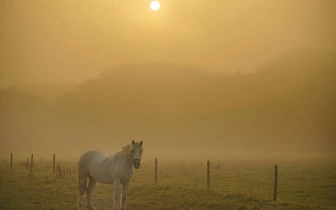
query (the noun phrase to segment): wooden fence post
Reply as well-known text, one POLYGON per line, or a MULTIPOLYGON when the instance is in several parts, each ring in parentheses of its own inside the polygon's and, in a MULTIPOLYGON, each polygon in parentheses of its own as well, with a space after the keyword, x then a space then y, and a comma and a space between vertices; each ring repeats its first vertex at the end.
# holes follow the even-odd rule
POLYGON ((155 183, 157 183, 157 179, 158 165, 158 160, 159 159, 155 158, 155 183))
POLYGON ((55 154, 53 154, 53 174, 55 174, 55 154))
POLYGON ((275 164, 274 169, 274 199, 272 200, 276 201, 277 199, 277 191, 278 177, 278 168, 277 164, 275 164))
POLYGON ((208 159, 207 164, 207 188, 210 188, 210 162, 208 159))
POLYGON ((13 159, 13 154, 11 152, 10 159, 10 169, 12 170, 13 169, 12 165, 13 159))
POLYGON ((31 161, 30 174, 30 178, 34 177, 33 176, 33 154, 31 154, 31 161))
POLYGON ((13 177, 13 153, 11 153, 10 156, 10 181, 12 181, 13 177))

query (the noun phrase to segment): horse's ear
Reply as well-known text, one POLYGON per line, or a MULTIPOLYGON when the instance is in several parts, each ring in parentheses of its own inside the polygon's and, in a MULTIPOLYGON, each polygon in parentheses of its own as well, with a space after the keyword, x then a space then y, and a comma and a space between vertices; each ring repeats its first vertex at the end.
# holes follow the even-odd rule
POLYGON ((143 143, 143 141, 141 139, 140 145, 144 144, 143 143))
POLYGON ((132 145, 134 145, 134 140, 132 140, 132 145))

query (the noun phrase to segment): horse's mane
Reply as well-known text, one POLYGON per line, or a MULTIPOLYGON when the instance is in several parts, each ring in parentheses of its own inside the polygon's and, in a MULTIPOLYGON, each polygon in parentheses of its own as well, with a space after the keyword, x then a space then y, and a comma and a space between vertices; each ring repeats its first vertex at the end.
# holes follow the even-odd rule
POLYGON ((123 146, 121 150, 121 152, 123 155, 127 160, 131 160, 132 162, 131 153, 131 149, 132 145, 130 144, 126 144, 128 145, 123 146))
POLYGON ((129 155, 131 151, 130 150, 132 145, 130 144, 126 144, 128 145, 125 145, 122 147, 121 152, 127 156, 129 155))

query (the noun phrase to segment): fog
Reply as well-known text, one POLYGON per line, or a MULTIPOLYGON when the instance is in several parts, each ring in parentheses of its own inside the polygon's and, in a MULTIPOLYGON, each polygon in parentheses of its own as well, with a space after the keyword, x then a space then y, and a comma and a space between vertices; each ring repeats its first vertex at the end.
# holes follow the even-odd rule
POLYGON ((272 1, 266 0, 215 0, 210 2, 205 0, 161 0, 161 9, 155 13, 149 9, 149 0, 110 0, 96 1, 86 0, 82 1, 76 0, 69 1, 65 0, 55 1, 33 0, 29 1, 11 0, 0 0, 1 28, 0 53, 1 85, 25 82, 70 82, 75 81, 80 82, 88 78, 98 76, 101 71, 126 62, 145 62, 162 61, 192 63, 207 67, 210 71, 231 72, 251 72, 261 63, 266 62, 289 50, 305 48, 331 50, 336 49, 336 34, 335 15, 336 2, 332 0, 326 0, 322 1, 310 0, 303 2, 299 0, 272 1))
POLYGON ((112 153, 134 140, 144 140, 145 155, 156 156, 162 154, 178 157, 210 156, 230 154, 252 153, 279 154, 286 153, 334 154, 336 147, 336 87, 336 12, 336 2, 331 0, 302 2, 298 0, 273 1, 265 0, 249 1, 161 0, 161 10, 151 11, 146 0, 122 0, 86 1, 0 0, 0 154, 7 157, 10 152, 25 155, 33 152, 45 155, 55 153, 72 158, 87 149, 96 148, 112 153))

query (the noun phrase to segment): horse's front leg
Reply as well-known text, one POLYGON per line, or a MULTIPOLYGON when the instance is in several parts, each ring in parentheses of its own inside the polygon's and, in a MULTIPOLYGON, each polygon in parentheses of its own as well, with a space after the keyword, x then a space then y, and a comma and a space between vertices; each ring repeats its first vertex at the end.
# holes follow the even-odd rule
POLYGON ((128 180, 127 182, 123 183, 122 193, 121 206, 121 210, 125 210, 127 209, 126 206, 126 200, 129 184, 130 183, 128 180))
POLYGON ((120 200, 120 196, 119 189, 120 181, 119 179, 115 179, 113 182, 114 194, 113 199, 114 197, 113 210, 118 210, 120 200))

